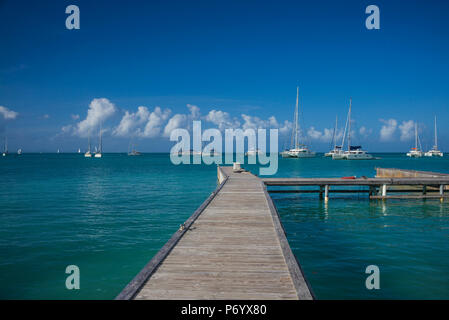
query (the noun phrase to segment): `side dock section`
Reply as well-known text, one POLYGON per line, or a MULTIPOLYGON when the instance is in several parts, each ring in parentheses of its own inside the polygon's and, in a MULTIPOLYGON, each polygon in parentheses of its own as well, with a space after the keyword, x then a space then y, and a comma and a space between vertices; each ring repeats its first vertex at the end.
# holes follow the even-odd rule
POLYGON ((115 299, 240 299, 244 300, 261 299, 313 299, 313 295, 300 267, 288 244, 279 216, 262 180, 248 172, 233 172, 232 167, 218 167, 218 180, 220 184, 214 192, 172 237, 158 253, 115 299))

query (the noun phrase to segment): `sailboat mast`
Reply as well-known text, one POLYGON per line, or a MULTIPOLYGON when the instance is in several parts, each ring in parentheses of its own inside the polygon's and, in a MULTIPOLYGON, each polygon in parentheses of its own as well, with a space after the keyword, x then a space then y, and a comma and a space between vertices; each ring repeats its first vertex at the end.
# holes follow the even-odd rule
POLYGON ((88 152, 92 151, 91 150, 90 135, 88 137, 88 152))
POLYGON ((337 143, 336 138, 338 127, 337 129, 338 123, 338 116, 336 116, 335 126, 334 129, 333 138, 334 150, 335 150, 337 143))
POLYGON ((102 127, 100 122, 99 138, 99 152, 102 153, 102 127))
POLYGON ((295 148, 298 148, 298 123, 299 105, 299 86, 297 86, 297 95, 296 99, 295 116, 295 148))
POLYGON ((350 103, 348 117, 348 151, 350 151, 350 147, 351 143, 350 144, 351 134, 351 116, 352 102, 352 98, 350 98, 350 103))
POLYGON ((437 124, 436 115, 435 118, 434 126, 435 134, 434 141, 435 145, 435 149, 439 148, 438 147, 437 140, 437 124))
POLYGON ((417 124, 415 121, 415 149, 418 150, 418 133, 417 128, 417 124))

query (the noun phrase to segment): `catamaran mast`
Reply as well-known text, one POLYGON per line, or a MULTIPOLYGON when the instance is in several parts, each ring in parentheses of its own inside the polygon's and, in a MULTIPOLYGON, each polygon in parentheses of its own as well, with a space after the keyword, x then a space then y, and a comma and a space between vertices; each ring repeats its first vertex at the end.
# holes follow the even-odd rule
POLYGON ((296 99, 295 116, 295 148, 298 148, 298 123, 299 105, 299 86, 297 86, 297 95, 296 99))
POLYGON ((418 135, 417 124, 415 121, 415 149, 418 150, 418 135))
POLYGON ((348 113, 346 121, 344 130, 342 140, 341 146, 340 147, 342 151, 344 147, 344 143, 346 136, 347 129, 348 125, 348 121, 349 113, 348 113))
POLYGON ((351 114, 352 102, 352 98, 350 98, 350 103, 348 117, 348 151, 350 151, 350 147, 351 143, 350 144, 351 132, 351 114))
POLYGON ((435 145, 434 147, 437 151, 438 147, 437 140, 437 122, 436 117, 435 115, 434 129, 435 133, 434 140, 434 145, 435 145))
POLYGON ((337 145, 336 136, 337 132, 338 120, 338 116, 336 116, 336 119, 334 129, 332 141, 333 145, 333 149, 335 150, 337 145))

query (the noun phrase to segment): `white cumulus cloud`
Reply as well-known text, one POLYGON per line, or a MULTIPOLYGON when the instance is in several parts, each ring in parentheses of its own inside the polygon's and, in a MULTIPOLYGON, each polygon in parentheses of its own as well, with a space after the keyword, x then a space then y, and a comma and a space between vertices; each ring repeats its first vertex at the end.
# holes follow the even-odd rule
POLYGON ((98 99, 93 99, 90 104, 86 118, 77 124, 74 133, 82 137, 85 137, 91 134, 93 130, 110 117, 117 111, 115 105, 105 98, 100 98, 98 99))
POLYGON ((182 128, 186 126, 187 119, 188 117, 184 114, 176 114, 171 118, 170 118, 164 129, 164 134, 163 132, 164 137, 170 137, 171 132, 175 129, 182 128))
POLYGON ((397 120, 393 119, 383 120, 385 119, 381 119, 379 120, 385 124, 381 127, 380 134, 380 140, 383 141, 389 141, 393 139, 393 136, 397 128, 397 120))
MULTIPOLYGON (((331 142, 334 134, 334 129, 332 128, 324 128, 322 132, 316 129, 313 126, 308 129, 307 134, 312 140, 316 140, 324 142, 331 142)), ((337 130, 337 132, 334 139, 338 139, 342 137, 342 132, 341 130, 337 130)))
POLYGON ((171 110, 166 108, 163 112, 160 107, 156 107, 154 111, 149 114, 148 120, 142 133, 141 132, 141 136, 151 138, 159 136, 161 132, 163 123, 167 120, 171 112, 171 110))
POLYGON ((413 120, 408 120, 410 121, 403 121, 401 125, 399 125, 400 135, 400 140, 402 141, 406 141, 412 138, 414 134, 414 128, 415 124, 413 120))
POLYGON ((122 137, 131 135, 135 135, 139 125, 141 125, 148 120, 150 113, 147 107, 143 106, 139 106, 137 112, 131 114, 129 111, 125 111, 125 114, 121 120, 118 126, 113 130, 113 134, 117 136, 122 136, 122 137))
POLYGON ((4 120, 15 120, 18 115, 18 113, 3 106, 0 106, 0 115, 3 116, 4 120))

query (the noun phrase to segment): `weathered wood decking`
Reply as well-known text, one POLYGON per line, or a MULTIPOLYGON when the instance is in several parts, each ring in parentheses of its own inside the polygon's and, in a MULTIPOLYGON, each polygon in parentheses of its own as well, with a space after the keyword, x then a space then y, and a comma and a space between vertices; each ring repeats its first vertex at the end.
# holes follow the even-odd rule
POLYGON ((218 168, 219 175, 227 177, 219 188, 191 218, 186 224, 186 230, 179 230, 167 244, 121 293, 116 299, 302 299, 314 299, 300 268, 288 244, 276 210, 262 180, 247 172, 233 173, 231 167, 218 168))

